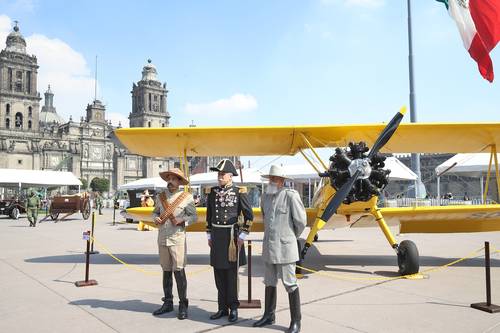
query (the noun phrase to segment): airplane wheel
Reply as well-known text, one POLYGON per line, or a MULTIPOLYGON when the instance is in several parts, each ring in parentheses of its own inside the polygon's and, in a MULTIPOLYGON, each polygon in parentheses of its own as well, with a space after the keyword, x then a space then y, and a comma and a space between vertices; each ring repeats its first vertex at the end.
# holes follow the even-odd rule
POLYGON ((419 255, 417 247, 414 242, 408 240, 404 240, 399 244, 397 257, 398 259, 399 273, 402 275, 407 275, 414 274, 418 273, 419 269, 419 255))
POLYGON ((59 213, 51 213, 50 216, 53 221, 57 220, 57 219, 59 215, 59 213))

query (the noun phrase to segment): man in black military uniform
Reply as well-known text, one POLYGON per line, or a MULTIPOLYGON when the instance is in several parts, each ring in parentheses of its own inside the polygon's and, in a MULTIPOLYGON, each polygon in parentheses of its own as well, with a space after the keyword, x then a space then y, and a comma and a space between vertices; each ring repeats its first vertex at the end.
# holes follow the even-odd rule
POLYGON ((211 171, 218 171, 218 178, 219 186, 212 187, 207 199, 207 235, 210 248, 210 263, 214 268, 215 281, 218 292, 218 311, 209 318, 218 319, 227 315, 229 322, 235 322, 238 318, 237 309, 239 305, 237 290, 237 283, 238 267, 246 264, 246 258, 243 243, 249 231, 253 218, 252 209, 246 194, 241 192, 239 188, 232 183, 232 176, 239 176, 231 160, 224 159, 215 167, 210 167, 211 171), (238 221, 239 214, 243 214, 243 224, 239 226, 238 221))

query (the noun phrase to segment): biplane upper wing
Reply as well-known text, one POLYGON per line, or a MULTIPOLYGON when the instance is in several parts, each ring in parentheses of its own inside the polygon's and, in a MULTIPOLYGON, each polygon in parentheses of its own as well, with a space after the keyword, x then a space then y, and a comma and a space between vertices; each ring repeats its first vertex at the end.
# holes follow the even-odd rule
MULTIPOLYGON (((384 124, 359 125, 288 126, 264 127, 196 127, 164 128, 124 128, 115 130, 115 135, 130 152, 151 157, 177 157, 185 152, 186 156, 222 156, 295 155, 299 150, 308 148, 302 136, 303 134, 314 148, 346 146, 351 141, 364 141, 371 147, 384 127, 384 124), (151 144, 151 142, 164 142, 169 144, 151 144)), ((400 125, 391 139, 381 151, 387 153, 391 152, 398 153, 412 152, 419 153, 471 153, 487 151, 490 145, 500 145, 500 123, 405 123, 400 125)))
MULTIPOLYGON (((400 225, 400 233, 449 233, 472 232, 500 231, 500 205, 477 205, 449 206, 381 208, 381 212, 389 225, 400 225)), ((344 215, 338 215, 327 223, 326 229, 346 227, 376 227, 377 223, 371 214, 362 214, 356 217, 352 216, 348 222, 344 215)), ((152 207, 137 207, 127 209, 127 214, 135 219, 154 226, 152 219, 152 207)), ((206 207, 197 207, 198 222, 188 226, 187 230, 191 232, 196 231, 205 232, 206 207)), ((254 208, 254 222, 252 226, 252 232, 258 232, 264 230, 261 212, 259 208, 254 208)), ((317 208, 307 208, 307 226, 312 226, 317 214, 317 208)))

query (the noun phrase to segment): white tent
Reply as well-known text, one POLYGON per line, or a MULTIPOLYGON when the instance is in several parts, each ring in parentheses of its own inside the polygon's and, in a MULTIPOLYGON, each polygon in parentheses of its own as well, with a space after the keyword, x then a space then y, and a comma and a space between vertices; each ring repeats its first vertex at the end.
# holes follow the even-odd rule
MULTIPOLYGON (((443 173, 448 174, 458 174, 469 177, 479 177, 480 181, 481 197, 483 197, 484 191, 484 174, 488 171, 491 154, 489 153, 469 153, 465 154, 457 154, 436 167, 435 170, 437 177, 437 193, 440 198, 440 177, 443 173)), ((497 154, 497 159, 500 160, 500 154, 497 154)), ((494 166, 492 166, 492 170, 494 173, 494 166)))
POLYGON ((167 183, 160 177, 153 177, 151 178, 145 178, 134 181, 118 186, 118 190, 130 190, 151 189, 162 189, 167 187, 167 183))
MULTIPOLYGON (((400 161, 394 157, 388 157, 385 161, 385 169, 390 169, 389 179, 396 180, 416 180, 417 178, 416 174, 407 167, 400 161)), ((285 173, 288 177, 294 181, 298 181, 311 179, 319 179, 318 173, 308 164, 302 164, 300 165, 287 165, 283 166, 285 173)))
MULTIPOLYGON (((261 178, 262 173, 255 169, 247 168, 242 169, 243 183, 241 180, 241 175, 234 177, 232 182, 242 184, 240 183, 249 184, 260 184, 267 181, 261 178)), ((190 182, 191 186, 217 184, 217 172, 210 172, 206 173, 195 174, 190 177, 190 182)))
POLYGON ((81 181, 71 172, 36 170, 5 169, 4 169, 0 169, 0 187, 13 186, 21 188, 40 186, 40 187, 61 186, 65 186, 69 185, 80 186, 82 185, 81 181))
MULTIPOLYGON (((458 154, 447 160, 435 168, 436 175, 441 175, 445 170, 447 174, 460 174, 464 176, 473 177, 479 177, 488 171, 489 164, 491 153, 478 153, 474 154, 470 153, 468 154, 458 154)), ((499 161, 500 159, 500 154, 496 154, 499 161)))

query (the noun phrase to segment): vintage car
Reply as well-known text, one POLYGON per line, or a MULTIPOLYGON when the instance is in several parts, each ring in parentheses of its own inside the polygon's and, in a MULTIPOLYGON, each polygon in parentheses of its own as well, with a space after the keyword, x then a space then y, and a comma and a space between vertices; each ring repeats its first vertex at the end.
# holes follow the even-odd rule
POLYGON ((7 199, 3 200, 0 200, 0 215, 7 215, 11 217, 13 219, 18 219, 22 213, 26 213, 26 209, 23 202, 17 199, 7 199))
POLYGON ((78 212, 81 212, 84 220, 86 220, 90 217, 91 209, 90 199, 87 193, 81 193, 83 194, 58 196, 52 197, 49 209, 49 214, 52 220, 58 220, 59 214, 64 213, 65 215, 61 219, 78 212))

